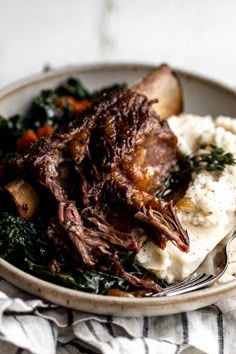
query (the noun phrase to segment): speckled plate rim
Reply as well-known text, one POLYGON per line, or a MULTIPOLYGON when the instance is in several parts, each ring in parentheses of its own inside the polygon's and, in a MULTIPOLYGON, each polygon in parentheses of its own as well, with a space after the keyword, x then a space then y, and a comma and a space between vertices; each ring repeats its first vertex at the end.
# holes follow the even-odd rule
POLYGON ((177 313, 184 311, 188 311, 203 307, 219 301, 220 299, 232 296, 236 294, 236 280, 220 285, 186 294, 171 297, 151 298, 123 298, 91 294, 67 288, 51 283, 35 277, 17 268, 4 260, 0 258, 0 275, 14 285, 25 291, 56 304, 75 309, 105 315, 116 315, 128 317, 147 315, 149 316, 162 315, 177 313))
MULTIPOLYGON (((127 298, 113 297, 91 294, 67 288, 47 282, 31 275, 17 268, 4 260, 0 258, 0 275, 11 283, 25 291, 56 304, 83 311, 105 315, 117 315, 126 317, 141 316, 145 315, 147 316, 164 315, 182 312, 192 310, 206 306, 216 302, 220 299, 236 295, 236 280, 202 290, 195 291, 191 293, 171 297, 151 298, 127 298)), ((13 93, 26 87, 32 86, 41 81, 45 82, 54 78, 75 73, 82 73, 110 69, 131 69, 129 70, 151 69, 157 65, 150 64, 110 63, 106 64, 99 64, 89 65, 71 66, 64 68, 50 70, 49 72, 38 74, 16 82, 9 85, 0 91, 0 100, 13 93)), ((204 77, 180 70, 175 70, 179 73, 191 79, 201 81, 225 91, 236 96, 235 91, 221 83, 204 77)))
MULTIPOLYGON (((133 70, 148 69, 150 70, 158 66, 158 62, 157 64, 149 63, 124 63, 120 62, 118 63, 102 63, 92 64, 70 65, 59 68, 49 68, 49 70, 44 72, 31 75, 17 81, 9 84, 1 89, 0 90, 0 99, 5 97, 12 93, 27 86, 28 87, 40 82, 41 81, 46 81, 58 77, 71 74, 76 72, 77 74, 82 73, 96 71, 100 70, 103 71, 107 69, 119 69, 133 70)), ((185 70, 174 68, 175 71, 181 75, 181 74, 190 79, 197 80, 207 83, 209 85, 216 87, 236 96, 236 89, 234 89, 221 82, 205 76, 185 70)))

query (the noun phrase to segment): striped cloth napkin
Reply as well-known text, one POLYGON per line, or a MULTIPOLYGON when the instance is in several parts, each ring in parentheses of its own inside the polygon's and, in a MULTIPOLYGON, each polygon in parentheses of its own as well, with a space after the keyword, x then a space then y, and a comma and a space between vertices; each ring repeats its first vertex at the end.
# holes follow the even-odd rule
POLYGON ((160 317, 125 318, 108 316, 101 316, 75 311, 48 303, 22 291, 0 278, 0 354, 24 354, 28 353, 41 354, 72 354, 77 353, 90 354, 94 353, 115 354, 197 354, 236 354, 236 297, 223 300, 215 304, 195 311, 160 317))

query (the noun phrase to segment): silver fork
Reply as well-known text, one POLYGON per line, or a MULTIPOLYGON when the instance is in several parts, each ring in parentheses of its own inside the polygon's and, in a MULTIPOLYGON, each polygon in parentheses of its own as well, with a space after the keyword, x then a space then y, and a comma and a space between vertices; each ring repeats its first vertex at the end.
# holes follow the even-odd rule
POLYGON ((182 281, 168 287, 159 293, 149 293, 144 296, 153 297, 170 296, 177 295, 193 291, 199 289, 203 288, 208 287, 218 280, 225 272, 228 266, 229 258, 228 253, 228 249, 231 242, 236 236, 236 229, 233 229, 210 251, 202 262, 197 269, 186 278, 182 281))

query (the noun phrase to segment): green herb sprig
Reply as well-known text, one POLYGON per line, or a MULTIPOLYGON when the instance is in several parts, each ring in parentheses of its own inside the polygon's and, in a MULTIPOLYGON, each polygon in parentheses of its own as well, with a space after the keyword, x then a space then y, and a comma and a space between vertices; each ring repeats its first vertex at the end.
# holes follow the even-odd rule
POLYGON ((203 143, 199 145, 199 149, 208 151, 192 155, 186 155, 183 159, 188 163, 189 169, 193 172, 198 173, 204 170, 211 172, 216 171, 224 171, 226 165, 236 165, 236 160, 233 155, 233 154, 229 152, 225 152, 223 148, 218 147, 213 144, 209 144, 203 143))
POLYGON ((236 160, 231 152, 225 152, 223 148, 218 147, 213 144, 209 144, 203 143, 199 145, 198 150, 203 150, 205 151, 190 155, 185 155, 179 160, 178 164, 173 167, 168 178, 163 182, 162 187, 156 194, 159 198, 168 198, 175 191, 179 189, 184 189, 188 184, 191 178, 191 173, 194 172, 198 174, 202 171, 217 172, 221 172, 225 170, 226 165, 236 165, 236 160))

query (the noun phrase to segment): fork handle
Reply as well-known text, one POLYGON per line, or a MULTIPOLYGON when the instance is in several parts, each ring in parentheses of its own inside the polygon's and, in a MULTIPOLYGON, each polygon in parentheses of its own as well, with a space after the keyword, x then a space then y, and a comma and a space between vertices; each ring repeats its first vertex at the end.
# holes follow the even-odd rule
POLYGON ((178 295, 194 291, 195 290, 197 290, 208 287, 214 283, 217 279, 219 277, 211 275, 210 276, 204 275, 203 274, 202 280, 194 284, 194 281, 192 286, 186 286, 188 287, 182 286, 171 289, 168 289, 167 287, 166 291, 163 291, 157 294, 153 295, 154 297, 171 296, 178 295))

